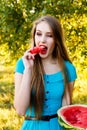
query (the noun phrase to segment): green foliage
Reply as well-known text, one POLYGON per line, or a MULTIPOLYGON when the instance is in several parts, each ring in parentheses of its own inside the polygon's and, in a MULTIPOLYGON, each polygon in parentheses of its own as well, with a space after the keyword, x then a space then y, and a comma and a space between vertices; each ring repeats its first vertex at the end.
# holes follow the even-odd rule
POLYGON ((58 18, 62 23, 64 27, 66 35, 66 42, 68 47, 71 54, 77 50, 75 49, 79 48, 80 51, 82 56, 86 56, 87 54, 87 49, 85 43, 86 43, 87 29, 87 23, 86 10, 87 12, 86 1, 84 0, 61 0, 63 1, 57 0, 37 0, 19 0, 13 1, 15 0, 10 0, 4 1, 6 0, 1 0, 0 7, 0 19, 1 17, 0 24, 0 34, 1 44, 3 44, 7 43, 10 51, 11 51, 11 54, 15 52, 16 56, 18 57, 27 49, 28 45, 29 42, 30 44, 31 36, 31 30, 33 21, 38 17, 42 15, 49 14, 50 14, 58 18), (72 46, 73 44, 74 42, 74 46, 72 46), (83 42, 84 40, 84 44, 83 42), (19 53, 20 51, 20 55, 19 53))
POLYGON ((7 130, 15 130, 19 129, 21 124, 22 120, 15 112, 13 108, 14 85, 14 79, 13 74, 14 76, 15 63, 17 59, 17 58, 21 57, 25 50, 30 47, 31 39, 31 31, 33 22, 40 16, 49 14, 54 16, 59 19, 64 29, 65 36, 65 40, 68 50, 70 56, 73 62, 76 67, 77 74, 77 78, 73 94, 73 104, 76 103, 87 104, 87 1, 85 0, 32 0, 1 0, 0 3, 0 69, 1 67, 0 76, 0 123, 1 121, 0 129, 7 130), (19 126, 16 129, 15 126, 19 126), (9 65, 8 67, 7 69, 7 65, 9 65), (2 67, 5 66, 5 68, 2 67))

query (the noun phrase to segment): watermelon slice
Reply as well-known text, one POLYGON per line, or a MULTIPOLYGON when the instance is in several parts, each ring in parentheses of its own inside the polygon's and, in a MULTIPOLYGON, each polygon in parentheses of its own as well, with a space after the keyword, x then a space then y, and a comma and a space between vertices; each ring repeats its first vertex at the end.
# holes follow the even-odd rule
POLYGON ((65 129, 69 130, 67 129, 74 130, 87 130, 87 105, 77 104, 76 105, 72 105, 66 106, 63 107, 58 110, 58 118, 60 125, 62 125, 65 129))
POLYGON ((40 47, 35 47, 29 51, 30 53, 35 54, 41 53, 42 54, 46 54, 47 48, 46 46, 38 46, 40 47))
POLYGON ((37 54, 41 52, 43 49, 44 48, 38 47, 34 47, 34 48, 29 51, 29 52, 33 54, 37 54))

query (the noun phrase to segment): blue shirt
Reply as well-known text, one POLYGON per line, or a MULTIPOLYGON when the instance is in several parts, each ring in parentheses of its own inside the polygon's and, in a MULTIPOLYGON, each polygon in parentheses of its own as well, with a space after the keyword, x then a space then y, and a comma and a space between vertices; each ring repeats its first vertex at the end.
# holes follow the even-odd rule
MULTIPOLYGON (((53 74, 44 74, 43 77, 44 75, 45 91, 45 98, 44 102, 43 111, 42 115, 51 115, 57 113, 58 110, 61 106, 62 108, 62 99, 64 92, 64 77, 61 71, 57 72, 53 74)), ((34 126, 36 125, 35 130, 62 130, 62 128, 59 124, 58 121, 59 120, 54 118, 49 121, 49 125, 45 125, 47 124, 43 121, 41 123, 40 122, 38 127, 38 123, 35 123, 39 121, 33 122, 35 121, 24 121, 22 128, 22 130, 25 130, 25 125, 26 127, 27 125, 27 129, 26 130, 34 130, 34 126), (30 122, 32 123, 29 123, 30 122)), ((65 61, 65 65, 67 69, 68 82, 70 82, 74 81, 77 77, 76 70, 73 64, 68 61, 65 61)), ((15 72, 19 72, 19 73, 23 74, 24 70, 24 65, 22 59, 19 59, 16 65, 16 67, 15 72)), ((29 108, 26 112, 26 115, 34 116, 35 115, 34 111, 34 107, 31 112, 29 108)))

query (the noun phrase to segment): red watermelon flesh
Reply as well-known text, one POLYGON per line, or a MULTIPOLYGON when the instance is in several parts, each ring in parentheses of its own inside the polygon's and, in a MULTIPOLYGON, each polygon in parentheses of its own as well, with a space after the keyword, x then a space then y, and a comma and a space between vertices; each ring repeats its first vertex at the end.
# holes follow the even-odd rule
POLYGON ((35 47, 30 50, 29 52, 33 54, 39 54, 37 53, 45 54, 47 50, 47 47, 45 46, 38 46, 40 47, 35 47))
POLYGON ((63 120, 68 124, 78 128, 87 128, 87 105, 86 108, 84 104, 84 106, 82 105, 70 105, 72 106, 68 106, 63 109, 61 109, 60 114, 63 120))
POLYGON ((29 51, 31 52, 29 53, 36 54, 37 54, 41 52, 42 49, 43 51, 43 48, 39 47, 35 47, 29 51))

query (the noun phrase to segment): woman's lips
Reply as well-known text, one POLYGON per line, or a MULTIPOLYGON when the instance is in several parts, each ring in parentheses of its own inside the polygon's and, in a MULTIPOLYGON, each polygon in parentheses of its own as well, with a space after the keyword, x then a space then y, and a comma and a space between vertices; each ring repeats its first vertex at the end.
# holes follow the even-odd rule
POLYGON ((40 52, 42 54, 46 54, 47 50, 47 47, 43 45, 39 46, 42 48, 40 52))

